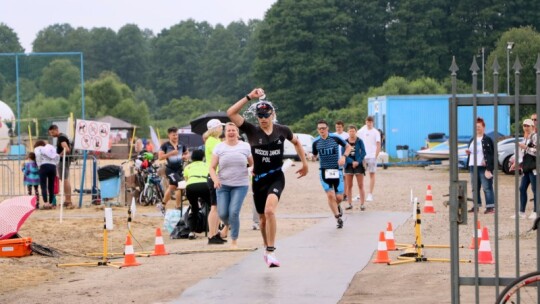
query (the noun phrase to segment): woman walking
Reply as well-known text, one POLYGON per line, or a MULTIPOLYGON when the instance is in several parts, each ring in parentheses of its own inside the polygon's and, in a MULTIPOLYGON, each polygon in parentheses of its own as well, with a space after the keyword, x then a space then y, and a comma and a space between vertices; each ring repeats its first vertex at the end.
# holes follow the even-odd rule
POLYGON ((347 210, 352 209, 352 185, 354 177, 356 177, 359 193, 360 207, 361 211, 365 211, 364 200, 365 202, 364 180, 365 170, 363 162, 366 155, 364 143, 357 135, 357 127, 351 124, 348 128, 348 132, 349 136, 347 140, 348 143, 351 147, 351 151, 349 155, 346 159, 345 174, 345 179, 346 193, 348 204, 347 210))
POLYGON ((242 204, 247 193, 249 184, 248 165, 253 167, 253 158, 251 152, 251 148, 249 144, 239 140, 239 131, 235 124, 231 123, 227 123, 225 127, 225 141, 217 145, 214 149, 210 166, 210 175, 217 192, 217 208, 219 216, 225 225, 230 226, 231 237, 232 241, 232 248, 237 248, 237 241, 239 233, 240 223, 239 215, 242 204), (219 173, 215 172, 219 164, 219 173))

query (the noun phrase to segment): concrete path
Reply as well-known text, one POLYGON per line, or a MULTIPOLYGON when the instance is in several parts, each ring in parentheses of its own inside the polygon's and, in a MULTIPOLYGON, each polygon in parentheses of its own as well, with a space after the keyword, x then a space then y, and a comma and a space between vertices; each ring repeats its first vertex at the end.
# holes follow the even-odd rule
POLYGON ((278 241, 276 254, 282 265, 278 268, 268 268, 263 260, 263 250, 257 250, 238 263, 212 277, 201 281, 184 292, 181 297, 171 303, 238 303, 292 303, 296 304, 309 303, 337 303, 342 297, 355 274, 366 266, 377 247, 379 232, 386 230, 387 222, 392 222, 394 229, 402 225, 412 214, 400 212, 361 212, 363 213, 346 214, 344 218, 345 222, 343 229, 336 229, 335 219, 328 217, 312 227, 293 236, 278 241))

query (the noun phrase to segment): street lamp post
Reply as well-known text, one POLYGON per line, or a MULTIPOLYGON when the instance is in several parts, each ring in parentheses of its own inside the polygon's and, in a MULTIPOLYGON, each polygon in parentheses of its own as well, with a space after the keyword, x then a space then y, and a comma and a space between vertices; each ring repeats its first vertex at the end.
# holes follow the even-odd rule
POLYGON ((510 95, 510 64, 509 55, 514 46, 514 42, 507 42, 507 49, 506 47, 507 55, 507 94, 510 95))

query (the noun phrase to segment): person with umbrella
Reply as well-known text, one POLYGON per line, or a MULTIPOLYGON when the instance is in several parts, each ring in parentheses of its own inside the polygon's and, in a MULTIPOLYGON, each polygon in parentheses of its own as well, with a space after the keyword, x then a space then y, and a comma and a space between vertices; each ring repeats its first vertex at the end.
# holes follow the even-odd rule
POLYGON ((252 99, 265 96, 264 89, 256 88, 229 108, 227 112, 229 117, 247 136, 254 160, 253 179, 252 188, 255 205, 260 217, 260 229, 264 244, 266 248, 264 256, 265 261, 269 267, 279 267, 280 263, 274 254, 277 225, 275 214, 279 200, 285 185, 284 173, 281 169, 283 165, 284 140, 289 140, 293 145, 302 162, 302 167, 296 171, 300 178, 308 174, 308 165, 303 147, 298 139, 287 126, 272 122, 276 115, 273 105, 266 101, 259 101, 255 107, 255 112, 259 125, 257 126, 248 122, 240 113, 241 109, 252 99))

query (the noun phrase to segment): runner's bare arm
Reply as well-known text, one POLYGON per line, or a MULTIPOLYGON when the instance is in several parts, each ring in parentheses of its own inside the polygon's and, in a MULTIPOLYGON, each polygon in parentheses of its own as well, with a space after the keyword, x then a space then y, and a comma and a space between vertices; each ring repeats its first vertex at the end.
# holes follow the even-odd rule
POLYGON ((244 117, 240 114, 240 112, 247 102, 252 99, 257 99, 261 96, 264 95, 264 91, 260 88, 255 88, 257 89, 254 89, 248 94, 244 97, 239 100, 227 110, 227 114, 230 119, 234 123, 238 126, 242 125, 244 121, 244 117))
POLYGON ((295 172, 300 175, 297 177, 300 178, 308 174, 308 165, 306 155, 304 150, 300 141, 295 134, 294 136, 293 134, 293 138, 291 141, 293 144, 297 153, 301 160, 302 164, 302 168, 301 168, 295 172))

